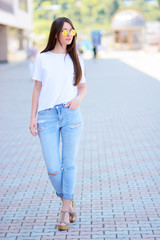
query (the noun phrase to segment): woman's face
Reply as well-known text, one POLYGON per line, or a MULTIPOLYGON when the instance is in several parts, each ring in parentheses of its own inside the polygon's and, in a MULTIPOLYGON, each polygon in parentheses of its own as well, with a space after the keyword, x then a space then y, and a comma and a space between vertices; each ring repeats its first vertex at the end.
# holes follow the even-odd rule
POLYGON ((62 45, 67 45, 71 44, 71 43, 73 39, 73 37, 70 32, 72 32, 70 31, 74 29, 72 27, 68 22, 64 22, 61 32, 59 36, 59 41, 60 41, 62 45), (68 32, 68 33, 65 37, 62 32, 65 30, 69 31, 68 32))

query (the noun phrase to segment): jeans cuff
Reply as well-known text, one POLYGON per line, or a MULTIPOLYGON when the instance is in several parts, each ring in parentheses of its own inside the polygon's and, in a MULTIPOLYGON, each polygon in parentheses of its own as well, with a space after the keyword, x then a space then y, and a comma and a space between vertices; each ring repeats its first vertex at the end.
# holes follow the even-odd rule
POLYGON ((73 199, 73 195, 63 194, 62 194, 64 199, 73 199))
POLYGON ((73 195, 71 195, 59 193, 56 192, 56 195, 61 198, 68 199, 73 199, 73 195))
POLYGON ((56 195, 61 198, 63 197, 63 194, 61 193, 57 193, 56 191, 56 195))

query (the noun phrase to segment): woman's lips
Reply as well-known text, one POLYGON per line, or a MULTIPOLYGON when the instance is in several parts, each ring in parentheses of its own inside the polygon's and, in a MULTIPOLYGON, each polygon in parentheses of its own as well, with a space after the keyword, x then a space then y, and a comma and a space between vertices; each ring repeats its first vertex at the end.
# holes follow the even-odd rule
POLYGON ((68 41, 69 41, 72 39, 70 38, 65 39, 68 41))

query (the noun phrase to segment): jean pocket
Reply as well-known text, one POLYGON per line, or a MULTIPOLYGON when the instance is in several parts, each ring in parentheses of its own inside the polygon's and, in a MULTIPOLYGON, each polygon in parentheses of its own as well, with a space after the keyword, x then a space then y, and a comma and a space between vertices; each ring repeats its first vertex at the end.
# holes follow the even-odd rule
POLYGON ((42 115, 46 113, 46 109, 44 110, 42 110, 38 112, 38 115, 42 115))
POLYGON ((43 115, 51 110, 51 108, 47 108, 49 109, 45 109, 38 112, 39 115, 43 115))

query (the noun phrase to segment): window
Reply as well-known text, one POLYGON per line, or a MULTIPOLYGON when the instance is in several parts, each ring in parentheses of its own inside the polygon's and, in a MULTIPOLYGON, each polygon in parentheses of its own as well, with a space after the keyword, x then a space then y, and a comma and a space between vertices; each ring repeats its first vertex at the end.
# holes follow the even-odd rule
POLYGON ((28 9, 28 1, 26 0, 19 0, 19 6, 20 10, 26 11, 27 13, 28 9))

